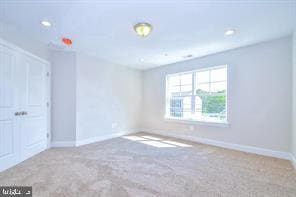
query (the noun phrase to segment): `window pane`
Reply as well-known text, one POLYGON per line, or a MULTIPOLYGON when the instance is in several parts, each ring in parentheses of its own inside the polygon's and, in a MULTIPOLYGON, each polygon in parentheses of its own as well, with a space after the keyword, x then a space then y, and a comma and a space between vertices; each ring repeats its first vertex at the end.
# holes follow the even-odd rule
POLYGON ((186 109, 186 111, 190 110, 191 112, 191 97, 184 97, 183 100, 183 111, 185 111, 186 109))
POLYGON ((222 68, 220 69, 216 69, 211 71, 211 82, 222 81, 226 81, 227 79, 227 70, 226 68, 222 68))
POLYGON ((168 77, 168 86, 169 84, 168 94, 170 97, 175 96, 173 97, 180 96, 187 96, 192 95, 192 73, 188 73, 184 74, 175 75, 168 77))
POLYGON ((192 87, 192 73, 188 74, 183 74, 180 76, 181 84, 182 85, 191 85, 192 87))
POLYGON ((224 93, 226 92, 227 86, 226 82, 214 82, 216 83, 211 83, 211 92, 224 93))
POLYGON ((220 121, 225 120, 226 116, 226 96, 225 94, 219 95, 207 94, 204 94, 196 96, 196 103, 195 118, 207 121, 215 121, 219 120, 220 121))
POLYGON ((183 100, 183 118, 187 118, 187 119, 191 118, 191 110, 192 112, 191 107, 191 97, 184 97, 183 100))
POLYGON ((192 89, 192 85, 183 85, 185 86, 181 86, 181 92, 190 92, 191 94, 192 89))
POLYGON ((201 116, 202 118, 202 98, 200 96, 196 96, 195 99, 195 112, 194 114, 196 119, 200 118, 201 116))
POLYGON ((176 76, 171 76, 167 79, 169 79, 169 86, 179 86, 180 84, 180 79, 179 75, 174 75, 176 76))
POLYGON ((187 97, 173 97, 170 101, 170 115, 173 117, 179 117, 186 118, 190 118, 191 114, 191 96, 187 97))
POLYGON ((199 72, 196 72, 196 82, 197 84, 201 83, 205 83, 209 82, 209 71, 203 71, 199 72))
POLYGON ((208 93, 210 90, 209 84, 199 84, 198 86, 197 84, 196 90, 196 94, 208 93))
POLYGON ((173 93, 177 92, 180 92, 180 86, 171 86, 169 90, 171 92, 175 92, 173 93))
POLYGON ((172 98, 170 101, 170 115, 173 117, 181 117, 183 116, 182 111, 182 106, 183 104, 181 99, 177 98, 172 98))
POLYGON ((173 108, 181 108, 182 106, 181 100, 177 98, 173 98, 171 99, 171 103, 170 107, 173 108))

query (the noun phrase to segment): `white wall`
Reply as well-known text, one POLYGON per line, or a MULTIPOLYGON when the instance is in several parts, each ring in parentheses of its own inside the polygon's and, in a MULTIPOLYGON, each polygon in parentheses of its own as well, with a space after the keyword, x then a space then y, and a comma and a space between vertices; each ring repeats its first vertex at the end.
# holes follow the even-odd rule
POLYGON ((0 37, 6 40, 31 53, 49 61, 50 61, 50 53, 46 44, 39 42, 29 35, 21 31, 13 26, 3 22, 0 22, 0 37))
POLYGON ((139 122, 139 111, 141 107, 142 83, 141 76, 141 72, 137 70, 109 64, 98 59, 81 54, 77 54, 77 139, 80 140, 109 135, 120 132, 124 133, 137 130, 139 122), (112 128, 113 123, 117 124, 117 128, 112 128))
POLYGON ((52 140, 55 145, 66 145, 62 142, 73 144, 80 144, 87 143, 110 136, 118 134, 123 134, 131 132, 136 132, 139 127, 142 91, 142 76, 140 71, 120 66, 112 65, 95 58, 80 53, 56 51, 52 53, 51 57, 52 61, 52 140), (111 125, 116 124, 113 129, 111 125))
POLYGON ((73 52, 68 52, 56 51, 51 53, 52 69, 51 73, 52 87, 52 100, 51 104, 52 110, 52 133, 51 140, 55 142, 60 141, 75 141, 76 137, 76 54, 73 52))
MULTIPOLYGON (((295 161, 293 162, 296 162, 296 32, 295 30, 293 37, 293 98, 292 96, 293 102, 293 106, 292 121, 293 125, 292 132, 292 153, 294 157, 295 161)), ((296 166, 296 163, 295 164, 296 166)))
POLYGON ((291 73, 292 64, 291 47, 291 37, 281 39, 237 49, 188 61, 144 71, 143 76, 143 109, 142 130, 151 131, 164 131, 179 135, 205 138, 232 143, 288 152, 290 151, 291 125, 291 86, 292 82, 291 73), (230 125, 224 128, 220 127, 200 125, 195 125, 190 128, 190 124, 186 124, 164 121, 165 107, 165 76, 167 74, 191 70, 201 68, 228 64, 228 81, 229 85, 228 94, 228 118, 230 125))

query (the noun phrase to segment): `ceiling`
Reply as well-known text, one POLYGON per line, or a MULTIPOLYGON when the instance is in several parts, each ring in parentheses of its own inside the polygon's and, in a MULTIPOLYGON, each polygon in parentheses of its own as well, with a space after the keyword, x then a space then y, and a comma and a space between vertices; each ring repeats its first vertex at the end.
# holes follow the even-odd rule
POLYGON ((61 49, 79 51, 92 55, 111 63, 142 69, 146 69, 215 53, 289 35, 296 29, 296 0, 284 1, 256 1, 252 0, 246 1, 172 1, 139 0, 135 1, 105 1, 75 0, 69 1, 63 0, 55 1, 41 0, 32 1, 0 0, 0 21, 10 24, 31 35, 35 38, 55 48, 61 45, 60 39, 64 36, 73 39, 73 46, 69 48, 65 47, 61 49), (141 38, 136 35, 133 29, 133 25, 139 22, 147 22, 153 25, 153 32, 146 38, 141 38), (53 27, 47 28, 40 25, 40 20, 49 20, 53 27), (235 28, 236 34, 228 37, 224 35, 225 30, 235 28), (189 53, 193 57, 185 58, 189 53))

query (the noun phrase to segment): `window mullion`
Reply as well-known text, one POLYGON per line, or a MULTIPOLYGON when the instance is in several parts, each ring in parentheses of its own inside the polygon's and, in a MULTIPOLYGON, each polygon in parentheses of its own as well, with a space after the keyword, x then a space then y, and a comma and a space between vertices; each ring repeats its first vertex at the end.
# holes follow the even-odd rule
POLYGON ((192 89, 191 104, 191 114, 194 115, 195 113, 195 76, 196 76, 195 72, 192 72, 192 89))
POLYGON ((209 70, 209 93, 211 93, 212 92, 211 87, 211 80, 212 82, 211 77, 211 70, 209 70))
POLYGON ((170 108, 171 104, 171 99, 170 90, 171 92, 170 85, 170 77, 166 77, 166 110, 165 115, 167 116, 171 116, 170 108))

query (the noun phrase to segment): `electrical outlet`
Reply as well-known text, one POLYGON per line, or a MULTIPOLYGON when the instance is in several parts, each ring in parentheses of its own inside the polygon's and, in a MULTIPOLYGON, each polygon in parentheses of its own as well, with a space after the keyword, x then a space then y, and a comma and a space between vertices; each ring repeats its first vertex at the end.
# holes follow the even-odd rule
POLYGON ((112 123, 112 129, 113 129, 117 128, 118 124, 116 123, 112 123))

